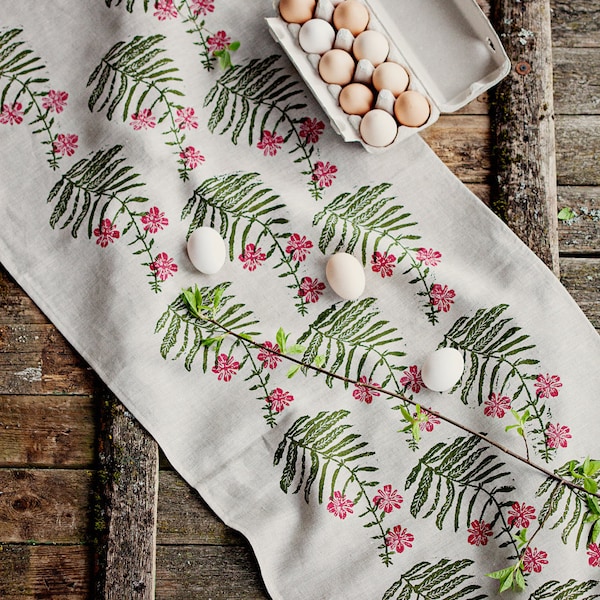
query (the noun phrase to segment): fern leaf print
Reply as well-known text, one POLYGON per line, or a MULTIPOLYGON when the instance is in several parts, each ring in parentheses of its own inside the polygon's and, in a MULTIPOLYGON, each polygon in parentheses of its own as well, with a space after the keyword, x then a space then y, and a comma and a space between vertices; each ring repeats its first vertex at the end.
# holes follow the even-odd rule
POLYGON ((255 146, 267 157, 275 156, 285 143, 294 144, 289 154, 295 157, 294 163, 303 165, 302 174, 308 177, 307 186, 312 197, 316 200, 322 199, 324 189, 332 185, 338 168, 334 165, 315 159, 316 145, 325 127, 323 122, 299 113, 306 108, 300 87, 277 63, 281 57, 275 55, 262 59, 254 59, 241 66, 234 66, 221 76, 208 93, 204 102, 205 107, 212 106, 212 111, 208 124, 209 131, 222 135, 229 132, 232 143, 237 144, 244 131, 250 147, 255 146))
POLYGON ((157 252, 154 247, 155 239, 154 235, 168 225, 168 218, 157 206, 147 208, 148 198, 127 193, 144 185, 139 179, 139 175, 132 172, 132 167, 124 165, 125 158, 118 156, 123 147, 117 145, 107 150, 100 150, 91 157, 80 160, 63 175, 48 194, 47 202, 55 204, 49 220, 52 228, 70 228, 72 237, 76 239, 82 228, 87 234, 88 238, 96 240, 96 244, 102 249, 106 249, 122 237, 130 237, 129 245, 134 249, 132 254, 146 258, 142 264, 146 269, 152 290, 158 293, 161 289, 161 283, 173 275, 179 268, 165 252, 157 252))
POLYGON ((77 148, 78 136, 74 134, 55 133, 56 125, 54 114, 58 115, 66 107, 69 95, 66 91, 57 89, 46 89, 49 80, 40 73, 45 70, 45 65, 21 39, 22 29, 11 29, 0 33, 0 126, 13 126, 22 124, 25 119, 29 119, 28 124, 34 128, 33 133, 43 137, 42 144, 49 148, 46 152, 48 165, 54 170, 58 169, 60 159, 64 156, 72 156, 77 148))
POLYGON ((574 579, 570 579, 564 583, 554 580, 549 581, 538 588, 530 595, 528 600, 550 600, 563 599, 568 600, 591 600, 600 598, 600 593, 595 593, 591 595, 586 594, 593 590, 599 592, 600 581, 596 580, 578 581, 574 579))

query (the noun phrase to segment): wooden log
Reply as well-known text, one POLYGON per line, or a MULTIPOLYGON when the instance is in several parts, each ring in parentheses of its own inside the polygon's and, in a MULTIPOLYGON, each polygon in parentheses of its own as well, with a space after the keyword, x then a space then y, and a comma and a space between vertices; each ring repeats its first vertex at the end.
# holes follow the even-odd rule
POLYGON ((133 417, 109 391, 105 390, 100 396, 101 409, 98 451, 99 462, 98 481, 99 487, 95 505, 94 522, 97 536, 94 571, 96 575, 94 586, 94 599, 119 600, 126 598, 133 600, 149 600, 154 599, 156 558, 156 520, 158 485, 158 448, 156 442, 141 427, 133 417))
POLYGON ((492 5, 492 19, 513 66, 508 76, 492 91, 490 107, 493 145, 493 164, 497 182, 497 195, 492 199, 495 210, 503 217, 514 232, 558 275, 559 271, 556 197, 556 171, 553 97, 550 4, 549 0, 532 0, 516 3, 512 0, 493 0, 492 5))

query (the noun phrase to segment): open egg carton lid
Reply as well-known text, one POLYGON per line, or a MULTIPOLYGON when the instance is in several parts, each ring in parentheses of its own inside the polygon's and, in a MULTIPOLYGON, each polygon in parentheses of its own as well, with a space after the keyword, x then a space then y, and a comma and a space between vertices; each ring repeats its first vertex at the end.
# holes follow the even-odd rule
MULTIPOLYGON (((370 146, 363 141, 358 130, 360 117, 346 114, 338 105, 339 90, 323 81, 317 70, 318 56, 306 54, 298 43, 299 24, 289 24, 278 16, 266 19, 274 39, 280 44, 329 118, 332 126, 346 142, 358 141, 370 152, 381 152, 433 124, 441 113, 455 112, 504 78, 510 70, 510 61, 495 30, 475 0, 361 0, 371 13, 368 27, 386 35, 390 44, 389 60, 402 64, 410 74, 410 87, 427 95, 431 105, 431 116, 422 127, 407 127, 400 125, 394 142, 389 146, 382 148, 370 146)), ((329 14, 341 0, 319 0, 314 17, 329 14)))

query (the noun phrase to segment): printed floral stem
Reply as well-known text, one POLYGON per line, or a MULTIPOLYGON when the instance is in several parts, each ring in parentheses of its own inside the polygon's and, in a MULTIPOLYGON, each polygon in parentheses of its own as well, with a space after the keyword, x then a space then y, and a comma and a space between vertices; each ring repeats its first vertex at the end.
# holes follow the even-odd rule
POLYGON ((204 27, 205 22, 203 18, 199 24, 198 19, 199 15, 193 13, 190 8, 187 0, 184 0, 177 9, 181 15, 184 6, 187 12, 187 15, 182 15, 184 18, 184 23, 192 23, 193 29, 189 30, 188 33, 196 33, 200 39, 200 42, 194 42, 194 44, 199 46, 203 49, 200 54, 202 65, 205 69, 210 71, 214 69, 214 59, 210 57, 207 39, 204 34, 205 30, 210 36, 211 32, 204 27))

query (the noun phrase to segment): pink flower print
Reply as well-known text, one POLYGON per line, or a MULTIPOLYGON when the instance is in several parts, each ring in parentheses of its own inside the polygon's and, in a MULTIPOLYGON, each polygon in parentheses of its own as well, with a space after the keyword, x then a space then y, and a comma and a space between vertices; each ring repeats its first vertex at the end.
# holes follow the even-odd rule
POLYGON ((58 114, 62 112, 67 103, 68 97, 68 93, 64 91, 50 90, 47 95, 43 97, 42 103, 42 107, 50 112, 55 112, 58 114))
POLYGON ((333 496, 328 497, 330 501, 327 506, 327 510, 331 513, 343 520, 346 518, 347 514, 353 514, 354 503, 339 491, 335 491, 333 496))
POLYGON ((325 284, 321 282, 316 278, 304 277, 301 281, 298 295, 304 299, 307 303, 316 303, 325 288, 325 284))
POLYGON ((552 375, 546 374, 546 376, 539 374, 536 379, 536 383, 533 386, 537 388, 536 391, 537 396, 541 398, 557 397, 559 393, 559 388, 563 385, 560 381, 560 377, 557 375, 552 375))
POLYGON ((288 239, 288 243, 285 250, 287 254, 292 254, 292 259, 299 262, 304 261, 309 253, 309 249, 313 247, 313 243, 304 236, 301 236, 294 232, 288 239))
MULTIPOLYGON (((438 417, 434 415, 430 412, 422 408, 420 413, 426 417, 423 421, 419 422, 419 428, 421 431, 432 432, 435 426, 440 424, 441 422, 438 417)), ((413 413, 413 417, 417 417, 417 413, 413 413)))
POLYGON ((7 104, 2 104, 2 112, 0 112, 0 124, 17 125, 23 122, 23 106, 21 102, 16 102, 11 105, 7 104))
POLYGON ((171 276, 178 271, 178 266, 174 263, 174 259, 169 257, 165 252, 161 252, 156 257, 154 261, 149 266, 152 271, 156 273, 157 277, 162 281, 166 280, 171 276))
POLYGON ((380 384, 372 382, 371 380, 367 380, 366 376, 362 375, 359 379, 359 383, 355 384, 355 388, 352 394, 354 398, 358 400, 367 404, 371 404, 374 397, 380 396, 380 392, 375 390, 370 387, 366 387, 365 383, 366 384, 373 387, 380 388, 380 384))
POLYGON ((508 524, 512 526, 513 525, 518 528, 528 528, 531 521, 536 519, 535 510, 533 506, 524 503, 514 502, 508 512, 508 524))
POLYGON ((484 416, 503 418, 506 413, 511 409, 511 400, 508 396, 503 396, 492 392, 484 404, 484 416))
POLYGON ((210 12, 214 12, 214 8, 213 0, 191 0, 190 7, 194 15, 206 15, 210 12))
POLYGON ((54 152, 63 156, 72 156, 78 147, 78 136, 75 134, 64 134, 60 133, 62 134, 58 134, 56 140, 52 143, 54 152))
POLYGON ((94 229, 93 234, 98 238, 95 242, 103 248, 107 247, 109 243, 113 243, 113 242, 120 237, 120 233, 108 218, 101 221, 100 227, 94 229))
POLYGON ((156 234, 160 230, 164 229, 164 227, 168 226, 169 222, 164 213, 157 207, 155 206, 150 208, 148 212, 141 216, 141 221, 144 226, 144 230, 152 234, 156 234))
POLYGON ((246 244, 245 250, 243 254, 239 255, 238 259, 244 263, 243 268, 249 271, 254 271, 262 262, 266 260, 266 254, 262 253, 260 248, 256 249, 254 243, 246 244))
POLYGON ((439 263, 442 257, 441 253, 432 249, 420 248, 416 255, 416 260, 417 260, 428 266, 437 266, 439 263))
POLYGON ((312 176, 312 180, 318 183, 318 187, 322 188, 331 186, 338 170, 336 166, 332 165, 328 162, 324 163, 321 161, 317 161, 313 170, 312 176))
POLYGON ((382 278, 393 276, 393 270, 396 265, 396 255, 384 253, 376 252, 371 256, 372 272, 379 272, 382 278))
POLYGON ((198 120, 195 115, 195 111, 193 107, 184 107, 176 110, 176 115, 175 122, 180 130, 191 129, 198 129, 198 120))
POLYGON ((305 138, 307 143, 316 144, 324 131, 325 125, 322 121, 306 117, 302 122, 298 133, 300 137, 305 138))
POLYGON ((138 113, 132 113, 131 118, 130 124, 135 131, 151 129, 156 126, 156 118, 152 114, 152 110, 147 108, 142 110, 138 113))
POLYGON ((285 391, 278 387, 274 389, 268 397, 267 401, 271 406, 272 410, 278 413, 282 412, 294 399, 293 395, 292 395, 287 391, 285 391))
POLYGON ((399 494, 397 490, 393 490, 391 484, 385 484, 383 490, 379 489, 377 491, 378 495, 373 498, 373 502, 377 508, 382 510, 386 513, 391 513, 394 508, 400 509, 404 498, 399 494))
POLYGON ((600 548, 597 543, 590 543, 587 548, 587 553, 589 557, 588 561, 590 566, 595 567, 600 567, 600 548))
POLYGON ((279 355, 280 351, 278 344, 274 344, 269 341, 265 341, 262 348, 259 352, 257 357, 259 361, 262 361, 262 368, 275 369, 282 360, 281 356, 279 355))
POLYGON ((414 534, 409 533, 407 529, 397 525, 385 535, 385 542, 386 546, 399 553, 403 552, 405 548, 412 548, 412 544, 414 540, 414 534))
POLYGON ((192 146, 187 146, 183 151, 179 153, 179 157, 183 160, 184 164, 187 169, 195 169, 199 165, 205 161, 205 157, 197 150, 192 146))
POLYGON ((227 48, 231 42, 231 37, 227 36, 226 31, 220 30, 213 36, 207 38, 208 49, 209 51, 222 50, 227 48))
POLYGON ((544 565, 548 564, 547 553, 542 550, 538 550, 537 548, 532 549, 529 545, 525 551, 522 559, 523 565, 523 571, 527 573, 535 572, 536 573, 540 573, 544 565))
POLYGON ((488 538, 492 536, 493 534, 490 524, 483 521, 475 520, 471 522, 471 527, 467 530, 469 534, 467 540, 469 544, 477 546, 485 546, 488 542, 488 538))
POLYGON ((173 0, 157 0, 154 5, 155 11, 152 15, 158 18, 158 20, 162 21, 178 17, 178 12, 176 8, 173 3, 173 0))
POLYGON ((449 311, 454 301, 455 293, 453 289, 449 289, 447 285, 442 286, 441 284, 433 284, 431 291, 432 305, 438 308, 438 311, 445 312, 449 311))
POLYGON ((568 444, 568 439, 571 439, 570 428, 564 425, 549 423, 546 430, 546 441, 549 448, 560 448, 558 447, 566 448, 568 444))
POLYGON ((284 140, 282 136, 278 135, 274 132, 272 133, 267 130, 263 130, 261 140, 257 144, 257 148, 263 151, 264 156, 275 156, 280 148, 281 149, 284 140))
POLYGON ((228 356, 227 354, 221 353, 217 358, 216 365, 212 367, 212 372, 218 375, 218 380, 220 381, 229 382, 234 375, 238 372, 240 365, 233 356, 228 356))
POLYGON ((400 379, 400 383, 406 388, 410 387, 411 391, 414 393, 419 393, 422 387, 424 386, 420 371, 417 365, 413 365, 409 367, 408 371, 404 371, 403 375, 400 379))

